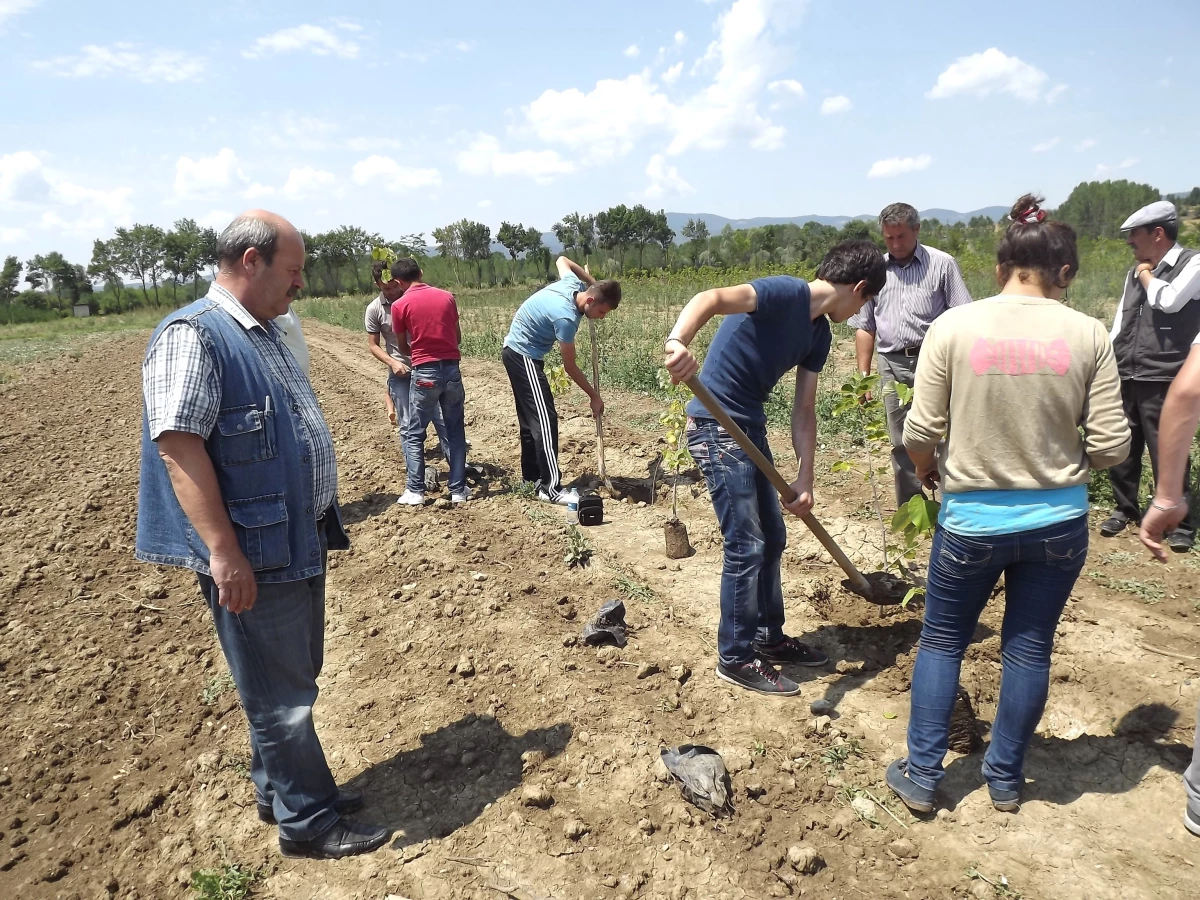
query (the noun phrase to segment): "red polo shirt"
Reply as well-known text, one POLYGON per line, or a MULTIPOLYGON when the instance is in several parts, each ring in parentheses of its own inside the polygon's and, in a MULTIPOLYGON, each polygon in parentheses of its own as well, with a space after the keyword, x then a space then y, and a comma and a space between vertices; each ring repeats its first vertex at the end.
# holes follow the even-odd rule
POLYGON ((454 296, 449 292, 421 283, 414 283, 391 305, 392 326, 396 333, 407 332, 414 367, 425 363, 460 359, 458 332, 458 312, 454 296))

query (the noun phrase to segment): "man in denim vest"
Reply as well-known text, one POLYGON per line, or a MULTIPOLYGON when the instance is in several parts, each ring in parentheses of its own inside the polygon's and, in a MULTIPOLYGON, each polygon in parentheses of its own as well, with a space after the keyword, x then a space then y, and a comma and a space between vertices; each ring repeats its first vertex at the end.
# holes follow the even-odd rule
POLYGON ((194 569, 213 616, 217 634, 249 721, 252 774, 260 819, 279 824, 279 844, 285 857, 337 858, 375 850, 388 839, 388 830, 340 818, 362 804, 362 797, 338 789, 316 736, 312 715, 323 656, 326 551, 349 549, 336 501, 337 477, 332 439, 309 382, 274 323, 303 284, 304 244, 299 232, 282 218, 264 211, 250 211, 229 224, 217 241, 219 272, 206 297, 166 317, 151 338, 143 368, 144 403, 136 558, 145 562, 194 569))

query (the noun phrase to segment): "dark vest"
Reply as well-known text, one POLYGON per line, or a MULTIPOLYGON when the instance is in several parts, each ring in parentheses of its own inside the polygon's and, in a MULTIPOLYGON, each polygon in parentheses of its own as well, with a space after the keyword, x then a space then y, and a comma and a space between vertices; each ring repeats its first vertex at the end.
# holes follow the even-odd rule
MULTIPOLYGON (((1121 380, 1171 381, 1180 370, 1200 329, 1200 299, 1194 298, 1179 310, 1169 313, 1149 307, 1146 290, 1131 270, 1127 277, 1123 300, 1121 328, 1113 344, 1121 380)), ((1183 271, 1187 262, 1197 254, 1196 250, 1184 248, 1173 266, 1168 266, 1154 277, 1169 283, 1173 282, 1183 271)))

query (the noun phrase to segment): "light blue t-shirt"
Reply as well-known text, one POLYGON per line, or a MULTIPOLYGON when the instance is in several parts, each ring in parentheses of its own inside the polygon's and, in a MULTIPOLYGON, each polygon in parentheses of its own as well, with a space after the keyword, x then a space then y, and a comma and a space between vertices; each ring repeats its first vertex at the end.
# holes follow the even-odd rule
POLYGON ((1088 513, 1087 484, 1054 489, 1008 490, 990 490, 943 494, 938 524, 952 533, 966 536, 982 536, 1026 532, 1073 520, 1088 513))
POLYGON ((583 315, 575 306, 575 293, 587 290, 587 285, 574 274, 569 274, 558 281, 548 285, 530 296, 517 310, 503 345, 529 358, 540 360, 551 350, 555 341, 572 344, 583 315))

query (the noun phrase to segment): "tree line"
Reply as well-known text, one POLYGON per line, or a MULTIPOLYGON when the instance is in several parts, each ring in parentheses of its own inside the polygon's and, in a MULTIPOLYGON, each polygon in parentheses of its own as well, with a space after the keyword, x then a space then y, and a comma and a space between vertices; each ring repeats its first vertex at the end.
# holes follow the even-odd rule
MULTIPOLYGON (((16 310, 68 315, 72 304, 87 303, 95 313, 117 312, 136 306, 176 305, 200 295, 206 288, 205 272, 215 278, 217 232, 182 218, 168 231, 145 223, 117 229, 111 239, 95 239, 91 259, 85 267, 54 251, 23 262, 9 255, 0 271, 0 298, 12 322, 16 310), (30 289, 20 291, 22 279, 30 289)), ((616 275, 684 268, 751 268, 814 266, 834 243, 851 238, 880 240, 876 223, 853 219, 839 228, 817 223, 772 225, 736 230, 729 226, 712 235, 703 219, 688 219, 677 239, 664 211, 619 204, 594 214, 574 212, 564 216, 550 229, 566 253, 591 264, 593 271, 616 275)), ((419 260, 432 281, 457 286, 547 281, 553 278, 552 255, 539 228, 503 221, 494 235, 488 225, 465 218, 432 230, 429 242, 423 233, 408 234, 391 241, 357 226, 342 226, 323 233, 303 233, 308 253, 305 274, 309 294, 367 293, 373 289, 370 271, 373 248, 384 247, 419 260)), ((1080 183, 1052 215, 1071 223, 1084 239, 1112 240, 1114 266, 1119 256, 1119 227, 1132 211, 1164 196, 1151 185, 1121 180, 1080 183)), ((923 223, 921 240, 964 258, 964 271, 974 265, 987 270, 1003 224, 981 216, 950 225, 933 219, 923 223)), ((1200 189, 1171 197, 1185 216, 1200 213, 1200 189)), ((1194 221, 1180 239, 1199 244, 1194 221)))

